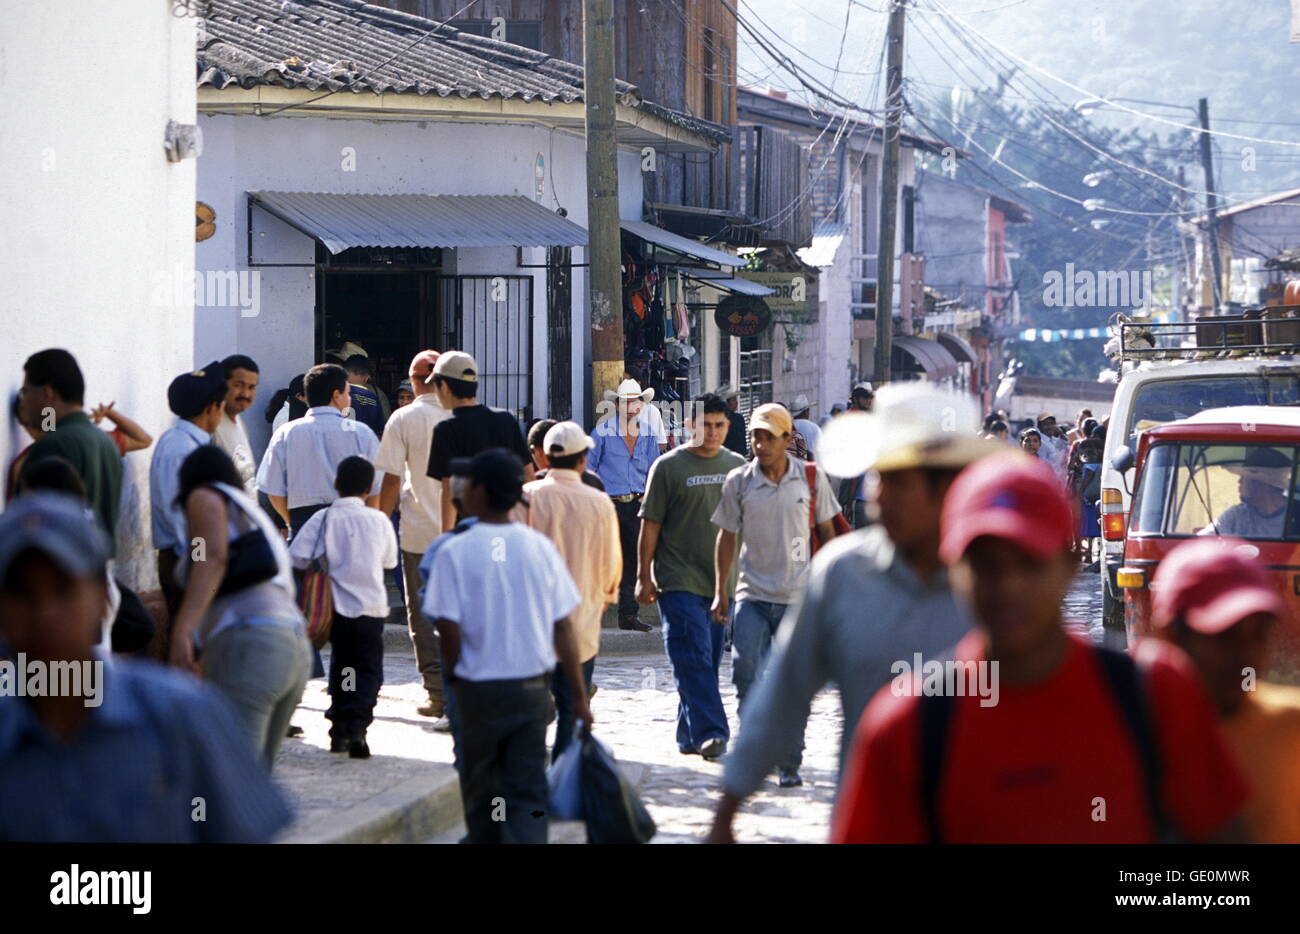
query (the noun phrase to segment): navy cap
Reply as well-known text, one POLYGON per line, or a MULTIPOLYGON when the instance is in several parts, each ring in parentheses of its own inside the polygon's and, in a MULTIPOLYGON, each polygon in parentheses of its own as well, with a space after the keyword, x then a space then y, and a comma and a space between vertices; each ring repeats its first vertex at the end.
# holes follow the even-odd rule
POLYGON ((499 495, 517 502, 523 499, 522 490, 524 479, 523 465, 516 455, 503 448, 492 448, 481 451, 470 458, 452 458, 448 464, 449 475, 467 477, 499 495))
POLYGON ((204 409, 214 401, 219 401, 226 392, 226 381, 222 364, 214 360, 202 369, 176 377, 168 387, 168 404, 172 412, 181 418, 192 418, 202 413, 204 409))
POLYGON ((93 514, 79 498, 59 492, 42 490, 19 496, 0 517, 0 583, 4 579, 14 558, 29 549, 36 549, 49 557, 66 572, 77 579, 102 574, 109 556, 109 541, 93 514))

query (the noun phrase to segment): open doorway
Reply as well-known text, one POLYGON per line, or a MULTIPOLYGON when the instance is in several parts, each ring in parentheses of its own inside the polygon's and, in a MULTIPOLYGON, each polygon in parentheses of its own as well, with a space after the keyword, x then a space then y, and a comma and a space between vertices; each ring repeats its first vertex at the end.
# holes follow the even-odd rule
MULTIPOLYGON (((422 268, 394 268, 393 256, 349 255, 359 251, 347 250, 318 270, 316 298, 316 360, 323 360, 326 350, 338 350, 348 341, 364 349, 372 364, 374 385, 395 405, 398 385, 406 378, 411 357, 425 347, 439 347, 440 321, 436 273, 431 269, 439 260, 434 256, 399 257, 411 266, 414 259, 422 268)), ((416 253, 436 253, 422 250, 416 253)))

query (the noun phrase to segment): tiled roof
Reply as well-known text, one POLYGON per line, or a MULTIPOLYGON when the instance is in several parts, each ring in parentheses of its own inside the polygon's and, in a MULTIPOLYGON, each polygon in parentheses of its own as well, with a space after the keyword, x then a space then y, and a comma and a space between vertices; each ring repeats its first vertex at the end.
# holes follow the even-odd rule
MULTIPOLYGON (((492 98, 565 103, 583 100, 583 68, 532 49, 441 26, 429 19, 352 0, 209 0, 207 17, 199 21, 197 40, 198 86, 250 88, 264 84, 326 92, 341 91, 492 98)), ((637 87, 619 80, 616 90, 622 103, 645 110, 687 130, 721 142, 732 139, 728 128, 642 100, 637 87)))

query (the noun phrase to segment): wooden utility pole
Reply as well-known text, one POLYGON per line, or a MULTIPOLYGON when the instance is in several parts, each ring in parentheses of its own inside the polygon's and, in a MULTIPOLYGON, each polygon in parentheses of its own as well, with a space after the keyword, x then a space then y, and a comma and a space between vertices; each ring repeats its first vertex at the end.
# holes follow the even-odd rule
POLYGON ((583 21, 585 121, 588 210, 588 268, 592 366, 590 383, 592 404, 588 406, 587 422, 595 422, 594 403, 600 399, 604 390, 616 388, 624 371, 621 253, 616 136, 616 104, 614 62, 615 41, 612 0, 583 0, 583 21))
POLYGON ((1199 100, 1200 140, 1200 151, 1205 180, 1207 213, 1206 230, 1211 263, 1213 308, 1211 314, 1218 314, 1222 303, 1222 266, 1217 227, 1217 203, 1214 180, 1211 141, 1209 132, 1208 101, 1205 97, 1199 100))
POLYGON ((873 380, 878 384, 891 380, 892 336, 893 274, 897 209, 901 127, 903 111, 902 75, 903 63, 903 45, 906 0, 895 0, 891 7, 887 35, 886 112, 880 207, 880 219, 877 251, 876 330, 873 380))

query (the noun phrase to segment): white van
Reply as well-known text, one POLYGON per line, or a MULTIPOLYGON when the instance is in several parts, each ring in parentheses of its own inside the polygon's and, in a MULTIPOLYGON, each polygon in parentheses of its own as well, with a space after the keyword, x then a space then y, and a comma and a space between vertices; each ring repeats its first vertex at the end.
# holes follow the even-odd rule
POLYGON ((1136 436, 1145 429, 1183 419, 1208 409, 1235 406, 1300 406, 1300 347, 1291 346, 1285 354, 1244 356, 1227 359, 1204 359, 1204 352, 1191 349, 1183 351, 1190 359, 1145 361, 1125 374, 1117 386, 1106 435, 1102 472, 1101 522, 1103 535, 1104 559, 1101 565, 1105 626, 1123 631, 1124 594, 1116 585, 1116 573, 1122 561, 1133 474, 1132 467, 1123 475, 1110 464, 1114 455, 1125 446, 1136 453, 1136 436))

